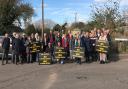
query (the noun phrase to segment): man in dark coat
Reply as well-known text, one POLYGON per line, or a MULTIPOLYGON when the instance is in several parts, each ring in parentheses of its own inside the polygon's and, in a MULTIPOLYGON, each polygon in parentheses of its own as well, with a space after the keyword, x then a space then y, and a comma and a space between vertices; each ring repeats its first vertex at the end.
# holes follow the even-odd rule
POLYGON ((19 36, 19 34, 16 34, 16 37, 14 41, 14 49, 15 61, 16 65, 17 64, 19 60, 20 61, 22 62, 21 58, 21 54, 23 47, 23 43, 19 36))
POLYGON ((2 61, 2 65, 4 65, 4 61, 6 58, 6 65, 8 62, 8 56, 10 45, 10 38, 9 38, 7 33, 6 32, 5 37, 3 40, 2 44, 3 52, 2 61))
POLYGON ((26 46, 27 38, 25 33, 24 32, 21 39, 22 43, 22 54, 21 52, 22 56, 23 61, 22 59, 23 64, 25 62, 27 62, 27 58, 26 55, 27 57, 26 48, 27 44, 26 46))

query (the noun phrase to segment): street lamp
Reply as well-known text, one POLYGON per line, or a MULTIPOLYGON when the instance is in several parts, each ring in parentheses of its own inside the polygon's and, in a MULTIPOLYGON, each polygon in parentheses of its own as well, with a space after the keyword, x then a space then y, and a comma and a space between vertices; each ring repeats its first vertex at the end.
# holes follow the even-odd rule
POLYGON ((42 0, 42 39, 44 39, 44 0, 42 0))

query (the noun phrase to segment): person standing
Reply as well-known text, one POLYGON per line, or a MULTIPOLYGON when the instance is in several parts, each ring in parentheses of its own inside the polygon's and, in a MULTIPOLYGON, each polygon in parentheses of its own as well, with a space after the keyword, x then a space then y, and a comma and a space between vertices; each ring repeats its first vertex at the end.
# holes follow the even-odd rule
POLYGON ((109 47, 107 55, 107 59, 110 61, 111 61, 110 54, 111 54, 112 44, 112 40, 110 32, 110 29, 107 29, 106 32, 108 43, 109 47))
POLYGON ((96 33, 97 38, 98 40, 101 35, 101 30, 99 28, 96 32, 96 33))
POLYGON ((47 49, 49 40, 46 33, 44 33, 43 44, 43 52, 44 52, 48 51, 45 49, 47 49))
POLYGON ((21 58, 22 46, 23 44, 18 33, 17 32, 16 37, 14 41, 14 54, 15 60, 15 64, 18 64, 18 62, 22 62, 21 58))
MULTIPOLYGON (((35 34, 33 33, 32 32, 31 36, 30 40, 31 38, 31 44, 33 45, 36 41, 35 34)), ((32 53, 32 60, 31 61, 32 63, 36 61, 36 52, 32 52, 31 55, 32 53)))
MULTIPOLYGON (((101 51, 99 54, 100 54, 100 64, 104 64, 106 62, 107 56, 106 57, 107 53, 101 51)), ((102 31, 100 38, 99 36, 99 41, 105 43, 107 43, 108 42, 106 34, 105 36, 103 32, 102 31)))
POLYGON ((26 43, 26 47, 27 59, 27 63, 32 63, 32 54, 30 49, 32 49, 30 47, 32 43, 31 41, 31 37, 29 36, 28 35, 26 43))
POLYGON ((36 39, 33 32, 31 35, 31 40, 32 44, 34 42, 36 42, 36 39))
POLYGON ((62 42, 62 46, 64 49, 66 53, 65 59, 67 60, 69 54, 68 53, 68 40, 65 33, 64 35, 63 33, 62 42))
POLYGON ((96 49, 96 42, 97 38, 94 31, 92 30, 90 34, 90 41, 91 51, 91 55, 92 61, 97 61, 98 59, 96 49))
POLYGON ((54 57, 54 52, 53 54, 54 48, 50 46, 52 45, 49 43, 48 42, 48 47, 47 47, 45 52, 50 54, 51 59, 51 63, 54 63, 55 62, 54 57))
POLYGON ((2 61, 2 65, 4 65, 4 61, 6 58, 6 64, 8 64, 8 56, 10 45, 10 39, 8 35, 8 33, 6 33, 5 36, 4 40, 3 38, 2 46, 3 52, 2 61))
POLYGON ((37 49, 36 52, 36 62, 39 62, 39 54, 41 50, 41 39, 38 33, 36 33, 35 36, 37 49))
POLYGON ((72 34, 70 34, 69 37, 69 45, 70 55, 70 59, 73 59, 73 55, 74 45, 75 40, 72 34))
MULTIPOLYGON (((77 35, 75 38, 75 48, 80 48, 80 42, 81 44, 79 36, 77 35)), ((75 59, 76 63, 81 64, 81 58, 79 57, 75 57, 75 59)))
POLYGON ((54 47, 55 41, 55 36, 51 30, 50 33, 48 37, 49 38, 49 42, 47 43, 50 43, 52 47, 54 47))
POLYGON ((90 45, 92 45, 90 43, 89 32, 86 32, 84 36, 86 36, 84 38, 84 42, 85 46, 84 44, 85 48, 85 52, 86 62, 91 62, 90 55, 91 49, 90 45))
POLYGON ((13 64, 15 63, 14 50, 14 41, 16 37, 16 32, 13 32, 11 39, 12 40, 11 45, 12 43, 12 59, 11 60, 13 64))
POLYGON ((55 40, 56 47, 57 46, 59 41, 60 43, 61 46, 62 44, 61 45, 62 40, 61 42, 62 38, 59 32, 58 33, 55 40))
POLYGON ((26 48, 27 44, 26 46, 27 38, 25 33, 23 33, 22 36, 21 40, 23 45, 22 46, 22 51, 21 55, 22 53, 22 57, 23 61, 22 59, 23 64, 25 62, 27 62, 27 57, 26 48))

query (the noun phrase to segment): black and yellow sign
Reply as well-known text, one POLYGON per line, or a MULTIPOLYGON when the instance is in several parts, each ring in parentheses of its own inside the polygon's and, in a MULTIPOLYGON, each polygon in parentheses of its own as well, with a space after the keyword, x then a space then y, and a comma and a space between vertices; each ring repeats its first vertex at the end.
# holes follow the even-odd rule
POLYGON ((49 53, 42 53, 40 54, 39 63, 41 65, 47 65, 51 64, 51 57, 49 53))
POLYGON ((58 62, 60 59, 64 59, 65 57, 65 53, 66 55, 64 48, 60 47, 56 47, 55 53, 55 57, 57 60, 58 62))
POLYGON ((108 51, 109 46, 107 42, 103 41, 98 41, 96 45, 96 50, 101 53, 107 53, 108 51))
POLYGON ((41 43, 39 42, 33 42, 35 43, 31 43, 29 46, 30 50, 31 53, 40 52, 41 50, 41 43))
POLYGON ((76 57, 79 58, 83 58, 84 56, 84 48, 80 47, 75 47, 75 49, 73 51, 73 57, 76 58, 76 57))

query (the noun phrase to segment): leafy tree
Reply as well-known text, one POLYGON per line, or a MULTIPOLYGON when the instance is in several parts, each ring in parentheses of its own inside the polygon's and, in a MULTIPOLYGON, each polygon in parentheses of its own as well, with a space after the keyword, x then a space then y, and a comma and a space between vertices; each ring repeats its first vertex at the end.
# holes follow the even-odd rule
POLYGON ((103 27, 111 29, 113 29, 122 25, 123 21, 123 19, 119 11, 119 7, 120 3, 119 0, 114 1, 116 0, 107 0, 105 3, 100 6, 98 5, 93 5, 93 9, 92 13, 93 11, 92 15, 92 19, 95 23, 95 26, 98 28, 102 28, 103 27))
POLYGON ((60 33, 61 27, 59 24, 57 24, 53 27, 53 31, 59 31, 60 33))
POLYGON ((24 31, 27 35, 31 35, 32 33, 36 33, 37 32, 33 24, 31 24, 27 26, 24 31))
POLYGON ((81 22, 76 22, 78 23, 72 23, 71 27, 72 29, 76 28, 83 29, 85 27, 85 23, 81 22))
POLYGON ((44 34, 45 33, 49 34, 51 29, 49 28, 45 28, 44 30, 44 34))
POLYGON ((11 28, 15 28, 18 32, 19 30, 21 25, 21 20, 26 21, 30 19, 34 13, 34 11, 31 5, 27 3, 24 3, 24 0, 0 0, 0 29, 3 34, 4 31, 9 32, 13 32, 13 30, 11 29, 7 29, 11 27, 11 28), (17 29, 18 27, 19 29, 17 29), (17 24, 19 25, 16 25, 17 24))

